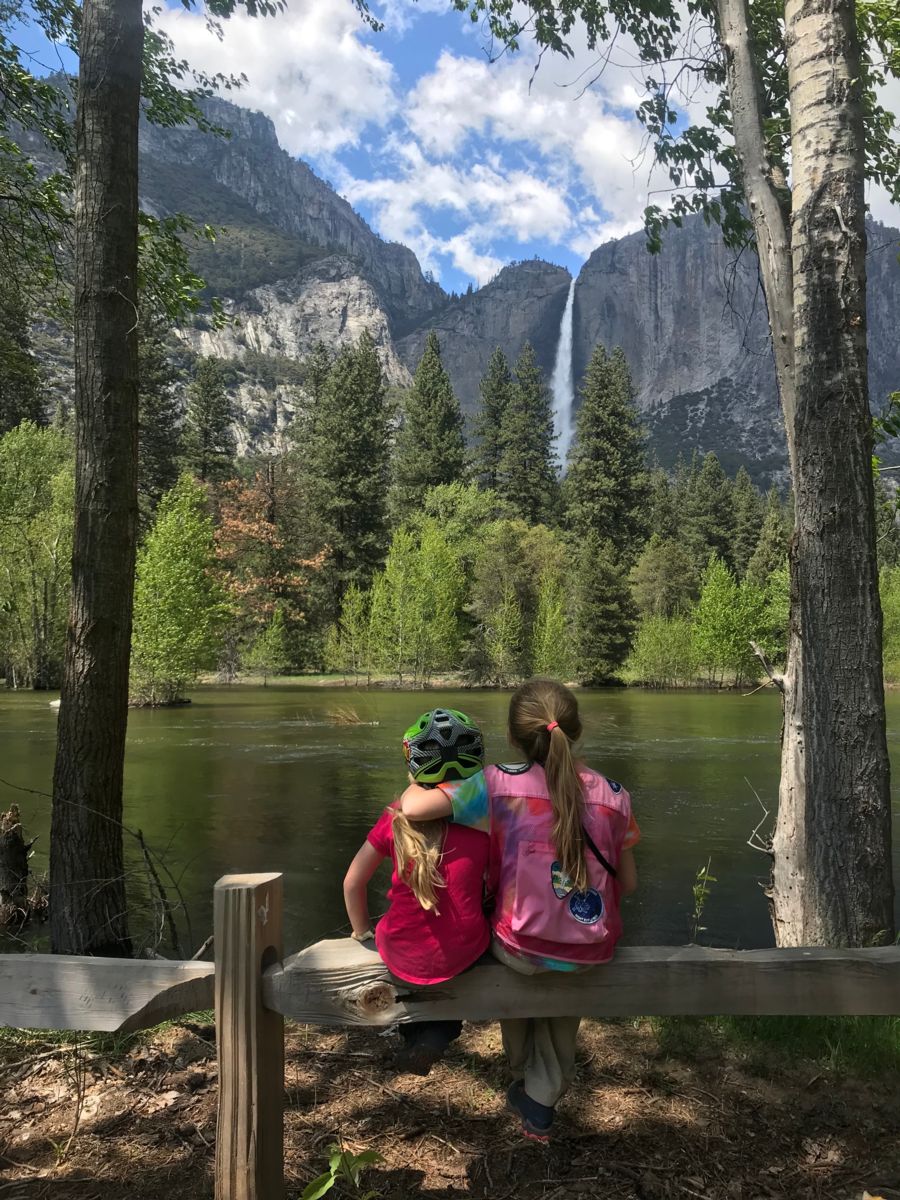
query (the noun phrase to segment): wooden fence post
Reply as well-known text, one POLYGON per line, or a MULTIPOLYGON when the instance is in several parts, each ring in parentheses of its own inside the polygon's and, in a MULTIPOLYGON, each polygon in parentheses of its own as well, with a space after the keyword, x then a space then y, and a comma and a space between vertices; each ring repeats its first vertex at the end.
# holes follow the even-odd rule
POLYGON ((261 988, 262 970, 282 959, 283 880, 280 874, 227 875, 217 882, 214 895, 215 991, 219 1098, 217 1130, 215 1200, 282 1200, 284 1192, 283 1155, 284 1019, 279 1014, 263 1008, 261 988))

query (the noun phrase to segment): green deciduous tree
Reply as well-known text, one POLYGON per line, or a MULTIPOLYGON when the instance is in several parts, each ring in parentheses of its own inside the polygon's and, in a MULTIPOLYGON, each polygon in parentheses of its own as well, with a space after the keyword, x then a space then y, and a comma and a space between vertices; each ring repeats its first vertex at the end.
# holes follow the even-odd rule
POLYGON ((647 615, 641 622, 636 634, 632 651, 627 664, 628 673, 638 682, 648 687, 659 688, 686 686, 695 680, 698 666, 691 617, 684 615, 668 617, 660 615, 647 615))
POLYGON ((412 387, 406 395, 401 425, 396 440, 393 505, 399 521, 407 520, 431 487, 460 480, 464 475, 465 461, 462 414, 448 375, 442 363, 438 335, 432 329, 427 336, 424 351, 416 370, 412 387))
POLYGON ((750 643, 760 638, 766 627, 765 609, 766 601, 765 593, 747 580, 739 583, 726 563, 713 555, 704 574, 701 593, 693 616, 695 649, 698 663, 705 667, 711 682, 721 684, 726 682, 739 683, 757 673, 758 667, 750 643))
POLYGON ((57 428, 41 428, 26 420, 0 438, 0 662, 5 663, 7 681, 17 686, 56 687, 61 672, 70 583, 74 490, 74 454, 70 438, 57 428))
POLYGON ((537 606, 532 633, 531 662, 532 671, 537 675, 554 677, 564 681, 571 678, 574 670, 571 632, 569 627, 568 610, 568 595, 561 572, 549 566, 541 575, 538 582, 537 606))
POLYGON ((183 475, 161 502, 154 523, 137 557, 131 675, 131 693, 140 704, 163 705, 177 702, 202 670, 214 667, 227 614, 224 594, 214 574, 216 561, 213 525, 204 488, 188 475, 183 475))
POLYGON ((233 475, 236 446, 232 426, 234 419, 234 408, 227 391, 224 367, 218 359, 207 357, 198 361, 193 381, 188 388, 182 443, 183 466, 203 482, 220 482, 233 475))
POLYGON ((632 386, 626 360, 619 348, 609 356, 602 345, 598 345, 591 358, 581 389, 581 404, 577 414, 575 436, 569 455, 564 497, 566 526, 580 542, 594 535, 612 544, 627 569, 636 559, 647 532, 646 516, 648 481, 645 458, 645 438, 634 407, 632 386))
POLYGON ((516 363, 514 377, 502 416, 500 439, 500 458, 497 475, 497 491, 509 501, 515 512, 530 524, 552 523, 557 517, 559 489, 557 474, 558 465, 554 449, 555 434, 550 396, 530 343, 526 343, 516 363))
POLYGON ((372 590, 369 644, 372 665, 396 675, 399 681, 426 682, 437 671, 456 668, 460 647, 460 616, 464 595, 464 577, 456 555, 440 528, 433 522, 423 528, 419 536, 408 530, 400 529, 394 535, 383 573, 372 590))
POLYGON ((265 686, 270 675, 287 674, 292 664, 292 652, 284 602, 277 602, 268 622, 258 634, 244 656, 244 664, 247 669, 262 674, 265 686))
MULTIPOLYGON (((344 596, 340 619, 329 631, 326 646, 326 665, 328 669, 352 677, 357 684, 362 677, 369 683, 372 669, 370 646, 372 596, 374 588, 365 593, 355 585, 350 585, 344 596)), ((379 613, 384 611, 383 601, 379 598, 378 607, 379 613)), ((382 586, 380 575, 377 583, 382 586)))

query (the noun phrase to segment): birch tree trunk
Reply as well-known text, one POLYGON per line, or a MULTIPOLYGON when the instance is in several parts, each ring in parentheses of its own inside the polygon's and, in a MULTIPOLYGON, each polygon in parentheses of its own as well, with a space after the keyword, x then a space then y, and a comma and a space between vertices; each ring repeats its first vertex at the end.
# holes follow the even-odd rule
POLYGON ((854 0, 786 0, 785 19, 791 105, 794 376, 795 410, 786 430, 792 453, 796 515, 791 554, 791 633, 785 691, 784 739, 772 886, 776 937, 779 944, 865 945, 892 935, 891 818, 882 667, 882 621, 878 588, 867 371, 863 112, 859 92, 860 67, 854 0))
POLYGON ((786 190, 766 159, 760 89, 745 0, 718 0, 720 32, 725 53, 737 151, 758 245, 795 492, 795 527, 791 550, 791 608, 788 662, 783 680, 784 714, 781 780, 770 895, 777 944, 864 945, 893 935, 889 774, 885 728, 866 349, 863 123, 858 87, 859 57, 853 0, 786 0, 785 18, 791 113, 792 191, 788 226, 786 190))
POLYGON ((55 952, 106 955, 130 955, 126 915, 121 818, 137 511, 137 275, 138 131, 143 30, 140 0, 84 0, 79 44, 80 68, 77 102, 75 212, 76 236, 75 352, 76 498, 72 593, 62 689, 54 780, 51 840, 51 937, 55 952))

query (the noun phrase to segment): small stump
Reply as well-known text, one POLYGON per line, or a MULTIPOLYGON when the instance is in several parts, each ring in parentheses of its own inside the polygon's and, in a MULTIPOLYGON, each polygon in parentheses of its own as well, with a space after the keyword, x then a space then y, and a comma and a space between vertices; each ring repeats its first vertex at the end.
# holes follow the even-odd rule
POLYGON ((0 926, 21 926, 34 916, 41 920, 46 916, 47 906, 46 891, 37 884, 29 891, 30 872, 28 864, 32 842, 25 842, 18 806, 12 805, 8 811, 0 814, 0 926))

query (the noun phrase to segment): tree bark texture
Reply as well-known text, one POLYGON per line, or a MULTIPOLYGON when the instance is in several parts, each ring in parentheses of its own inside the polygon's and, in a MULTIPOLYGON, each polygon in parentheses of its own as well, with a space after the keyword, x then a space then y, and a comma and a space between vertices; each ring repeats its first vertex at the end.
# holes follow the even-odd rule
POLYGON ((863 945, 892 936, 891 817, 882 666, 882 620, 878 587, 867 367, 863 111, 859 91, 860 59, 853 0, 786 0, 785 18, 790 92, 793 187, 791 220, 795 410, 786 421, 794 468, 795 528, 791 552, 792 599, 779 810, 774 842, 773 897, 776 938, 779 944, 863 945))
POLYGON ((72 594, 63 679, 54 781, 51 841, 51 933, 54 952, 105 955, 130 955, 126 914, 121 815, 137 514, 137 284, 138 136, 143 30, 140 0, 85 0, 82 15, 76 131, 75 231, 76 235, 75 355, 76 497, 72 594))
POLYGON ((858 86, 859 60, 853 0, 787 0, 785 14, 791 117, 792 191, 789 233, 766 154, 760 90, 751 39, 747 0, 718 0, 720 31, 726 57, 737 153, 756 235, 772 335, 795 493, 795 527, 791 550, 791 610, 787 669, 783 679, 784 723, 778 815, 773 843, 772 915, 778 945, 865 945, 892 935, 893 926, 889 773, 885 733, 880 610, 876 559, 866 343, 863 124, 858 86))

